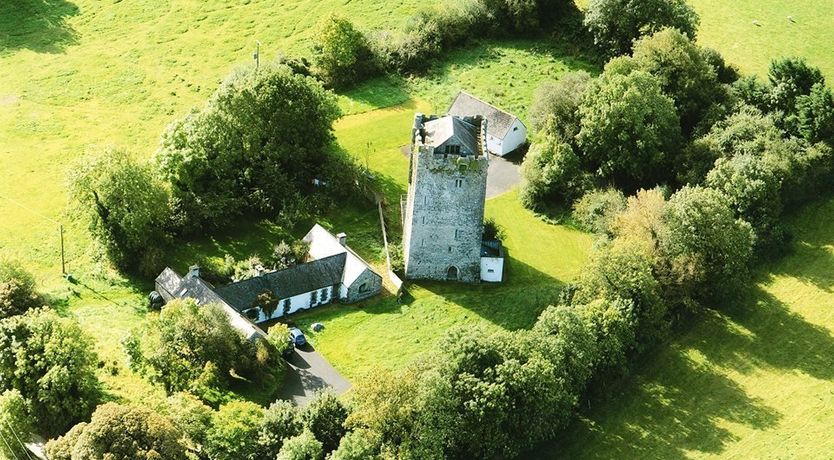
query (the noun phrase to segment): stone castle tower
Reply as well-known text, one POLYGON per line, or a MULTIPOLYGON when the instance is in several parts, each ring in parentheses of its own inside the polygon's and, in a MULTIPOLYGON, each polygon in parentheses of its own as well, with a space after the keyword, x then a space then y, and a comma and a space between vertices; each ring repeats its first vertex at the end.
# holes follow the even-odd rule
POLYGON ((475 283, 480 281, 480 262, 482 246, 484 208, 488 166, 486 143, 487 121, 482 117, 434 116, 426 117, 418 112, 415 117, 412 133, 412 149, 410 159, 409 186, 404 216, 403 246, 406 278, 459 281, 475 283))

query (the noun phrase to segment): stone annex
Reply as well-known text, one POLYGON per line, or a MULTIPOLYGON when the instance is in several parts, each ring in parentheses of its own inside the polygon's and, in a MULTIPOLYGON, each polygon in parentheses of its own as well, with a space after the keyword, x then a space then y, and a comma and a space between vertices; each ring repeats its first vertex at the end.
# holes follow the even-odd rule
POLYGON ((415 117, 412 132, 412 149, 410 157, 409 186, 403 217, 403 247, 406 279, 419 279, 455 281, 474 283, 481 281, 503 281, 503 251, 499 243, 483 241, 485 198, 489 160, 486 146, 487 120, 481 116, 428 116, 418 113, 415 117))

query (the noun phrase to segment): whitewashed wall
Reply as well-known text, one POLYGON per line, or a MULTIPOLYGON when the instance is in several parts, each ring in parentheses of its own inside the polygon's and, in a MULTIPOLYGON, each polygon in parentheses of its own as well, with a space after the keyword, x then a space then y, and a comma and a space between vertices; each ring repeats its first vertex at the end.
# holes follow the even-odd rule
POLYGON ((503 269, 504 259, 496 257, 481 257, 481 263, 480 280, 488 282, 499 282, 503 281, 503 269))

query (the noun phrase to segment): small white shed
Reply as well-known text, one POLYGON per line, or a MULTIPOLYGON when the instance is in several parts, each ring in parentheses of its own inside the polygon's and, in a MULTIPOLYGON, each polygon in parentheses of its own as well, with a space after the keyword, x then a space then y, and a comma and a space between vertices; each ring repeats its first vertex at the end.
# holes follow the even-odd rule
POLYGON ((504 266, 504 261, 505 257, 503 247, 499 241, 483 241, 482 246, 480 262, 480 277, 481 281, 498 283, 503 282, 504 266))
POLYGON ((526 141, 527 130, 525 125, 514 115, 500 109, 464 91, 460 91, 448 111, 448 115, 465 116, 482 115, 487 121, 487 148, 489 152, 499 156, 503 156, 514 151, 523 145, 526 141))

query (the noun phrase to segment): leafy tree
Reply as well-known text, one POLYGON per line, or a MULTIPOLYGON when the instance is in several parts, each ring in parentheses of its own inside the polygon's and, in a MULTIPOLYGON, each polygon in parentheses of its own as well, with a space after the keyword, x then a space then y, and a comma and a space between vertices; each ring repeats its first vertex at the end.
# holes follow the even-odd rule
POLYGON ((18 390, 26 401, 28 412, 38 427, 48 434, 62 432, 74 423, 89 416, 100 398, 99 383, 95 374, 96 355, 93 350, 91 341, 72 320, 59 317, 55 312, 45 309, 33 309, 22 315, 0 320, 0 390, 18 390))
POLYGON ((797 98, 797 113, 799 134, 808 141, 814 143, 824 141, 834 146, 834 98, 830 89, 822 83, 815 83, 808 95, 802 95, 797 98))
POLYGON ((735 217, 728 198, 722 193, 710 188, 685 186, 674 194, 668 201, 664 214, 666 230, 660 240, 662 249, 677 275, 677 279, 696 300, 713 300, 731 292, 745 279, 748 272, 748 264, 755 236, 749 223, 735 217))
POLYGON ((26 411, 26 401, 18 390, 17 389, 7 390, 0 394, 0 457, 9 458, 25 458, 29 455, 21 442, 28 442, 29 437, 33 430, 33 424, 26 411))
POLYGON ((749 106, 744 106, 739 110, 715 125, 703 140, 708 148, 713 149, 716 153, 716 157, 721 156, 729 157, 748 153, 759 156, 768 150, 770 145, 782 139, 782 134, 775 125, 773 117, 768 115, 763 115, 761 111, 749 106))
POLYGON ((313 60, 315 73, 327 86, 335 88, 343 88, 351 85, 375 72, 374 63, 368 41, 362 32, 358 31, 350 21, 335 15, 330 15, 320 22, 318 31, 314 39, 313 60))
POLYGON ((171 124, 162 136, 161 145, 156 155, 156 164, 160 174, 171 184, 178 220, 191 227, 184 230, 196 230, 201 224, 218 225, 227 222, 228 218, 250 212, 270 215, 307 208, 318 195, 310 196, 312 179, 318 178, 329 182, 331 190, 349 189, 353 182, 352 171, 330 171, 329 166, 332 162, 345 163, 328 148, 333 138, 331 125, 340 113, 333 94, 324 90, 318 82, 293 72, 291 68, 282 64, 265 64, 257 70, 249 68, 238 70, 223 82, 204 107, 171 124), (322 171, 328 171, 333 177, 322 177, 322 171))
POLYGON ((329 455, 328 460, 366 460, 379 458, 375 444, 370 438, 372 435, 366 430, 358 430, 347 433, 341 440, 338 448, 329 455))
POLYGON ((207 433, 211 425, 213 410, 194 395, 184 392, 179 392, 168 397, 162 411, 171 420, 174 425, 183 435, 183 444, 191 450, 199 451, 205 443, 207 433))
POLYGON ((674 100, 680 116, 683 132, 687 134, 692 133, 696 125, 704 118, 711 106, 723 97, 723 89, 717 78, 716 70, 705 58, 703 51, 685 35, 676 29, 665 29, 650 36, 645 37, 635 43, 633 57, 638 68, 659 78, 663 92, 674 100))
POLYGON ((315 437, 312 432, 305 429, 302 433, 287 440, 277 456, 275 460, 321 460, 324 456, 322 445, 315 437))
POLYGON ((582 196, 585 191, 591 187, 591 178, 582 169, 579 157, 574 152, 571 146, 554 135, 545 133, 541 139, 533 144, 530 150, 524 159, 521 169, 522 181, 520 191, 520 198, 523 205, 529 208, 536 208, 553 204, 562 206, 569 205, 582 196))
POLYGON ((590 378, 599 359, 599 349, 592 331, 576 309, 568 306, 551 306, 544 310, 537 320, 533 328, 533 333, 539 337, 539 346, 543 348, 544 353, 552 362, 556 363, 555 368, 560 378, 567 382, 573 394, 581 394, 585 385, 590 378))
POLYGON ((810 94, 814 85, 824 84, 824 77, 819 69, 808 65, 804 58, 789 57, 772 61, 769 68, 768 76, 771 87, 771 95, 770 106, 771 110, 778 111, 786 117, 794 116, 797 100, 800 96, 810 94))
POLYGON ((167 418, 143 407, 122 405, 114 403, 108 403, 98 407, 93 414, 90 422, 80 424, 79 431, 50 442, 46 450, 58 455, 51 458, 90 459, 160 460, 165 459, 177 460, 186 458, 185 449, 179 442, 181 434, 167 418), (70 456, 64 457, 68 451, 70 456))
POLYGON ((0 319, 22 314, 31 309, 40 305, 42 301, 36 291, 34 277, 24 269, 20 264, 10 261, 0 260, 0 319))
POLYGON ((168 241, 166 230, 169 219, 169 193, 156 177, 151 168, 134 160, 125 151, 109 148, 97 155, 84 158, 69 171, 69 192, 76 205, 76 212, 88 220, 93 237, 101 244, 111 262, 120 269, 127 271, 138 271, 144 274, 158 273, 161 268, 159 259, 162 248, 168 241))
POLYGON ((212 460, 253 460, 259 457, 258 431, 263 419, 263 410, 256 404, 246 401, 233 401, 220 407, 220 409, 212 415, 212 422, 206 436, 205 452, 212 460))
POLYGON ((168 392, 194 390, 202 382, 213 388, 222 387, 228 384, 230 370, 234 369, 240 373, 250 372, 254 359, 254 347, 230 324, 226 314, 221 307, 212 304, 200 306, 192 299, 175 299, 167 304, 157 317, 153 317, 142 327, 133 331, 125 343, 132 367, 155 382, 162 383, 168 392))
POLYGON ((267 340, 274 348, 277 354, 281 355, 288 349, 293 347, 289 340, 289 327, 285 324, 281 323, 277 323, 269 328, 267 340))
POLYGON ((722 192, 729 198, 731 204, 738 216, 750 223, 757 237, 755 242, 759 248, 768 248, 783 241, 784 236, 778 221, 782 213, 781 190, 781 182, 773 163, 768 160, 769 156, 762 157, 748 153, 726 158, 718 159, 713 170, 707 176, 706 185, 722 192))
POLYGON ((579 153, 587 167, 602 178, 612 180, 629 191, 644 186, 653 186, 669 177, 668 166, 679 150, 682 140, 679 121, 672 99, 662 93, 659 79, 640 70, 627 75, 604 75, 586 92, 580 107, 581 129, 577 137, 579 153))
POLYGON ((644 35, 649 35, 665 28, 675 28, 694 40, 699 22, 699 17, 691 7, 683 0, 591 0, 586 11, 584 23, 593 36, 595 44, 607 55, 612 56, 629 53, 632 48, 632 43, 644 35))
POLYGON ((306 430, 310 430, 321 443, 325 453, 329 453, 337 448, 341 439, 347 431, 345 427, 348 411, 345 406, 332 391, 322 391, 305 407, 301 414, 302 423, 306 430))
POLYGON ((604 190, 595 190, 587 193, 579 200, 574 204, 573 213, 573 217, 582 228, 588 231, 598 234, 609 234, 617 214, 626 209, 626 199, 622 192, 613 188, 609 188, 604 190))
POLYGON ((72 427, 67 433, 59 438, 51 440, 45 445, 44 450, 50 460, 77 460, 73 456, 73 450, 87 424, 86 422, 81 422, 72 427))
POLYGON ((287 401, 278 400, 271 404, 264 412, 263 418, 259 426, 258 435, 259 454, 261 458, 268 459, 274 459, 287 439, 291 438, 300 434, 302 430, 302 424, 298 412, 293 404, 287 401))
POLYGON ((578 108, 585 90, 591 80, 591 75, 583 71, 565 73, 557 82, 545 82, 536 89, 529 112, 529 117, 534 133, 545 129, 550 121, 554 129, 563 139, 571 140, 579 133, 580 123, 578 108))
POLYGON ((597 366, 602 368, 615 369, 622 368, 626 362, 626 354, 636 346, 636 333, 637 327, 633 302, 617 298, 610 299, 602 298, 593 300, 590 303, 577 307, 587 324, 590 331, 596 342, 597 354, 597 366))

